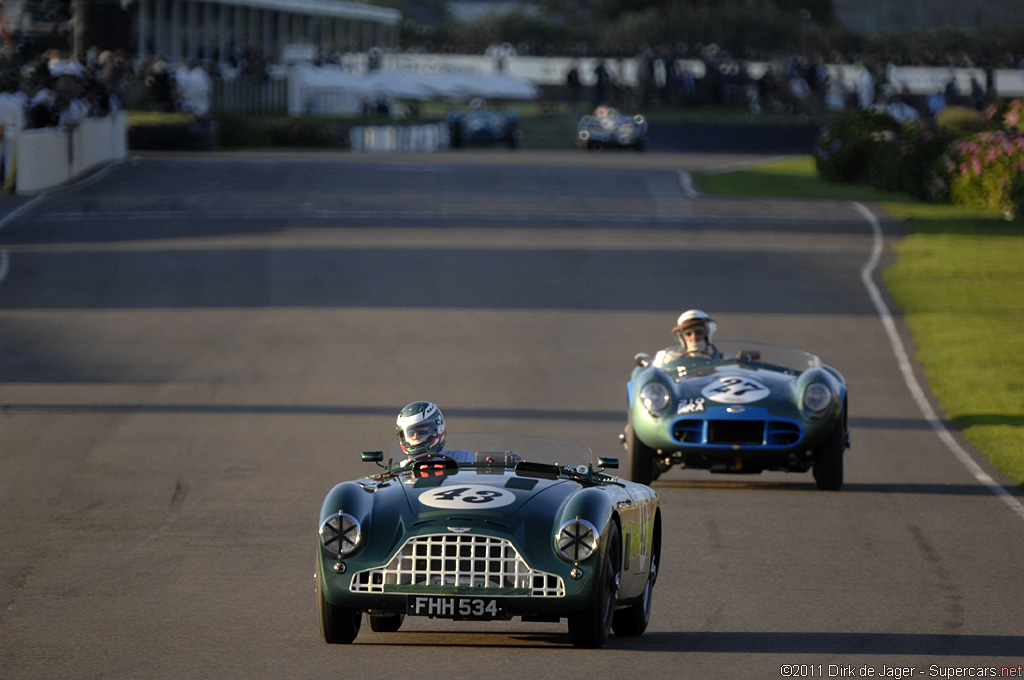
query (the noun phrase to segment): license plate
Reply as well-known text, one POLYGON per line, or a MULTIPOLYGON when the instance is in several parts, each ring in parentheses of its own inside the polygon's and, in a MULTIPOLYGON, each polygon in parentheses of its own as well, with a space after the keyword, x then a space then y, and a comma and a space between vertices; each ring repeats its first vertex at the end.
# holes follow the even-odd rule
POLYGON ((407 615, 467 620, 488 620, 500 617, 501 613, 501 601, 496 598, 488 598, 457 596, 442 596, 408 595, 407 600, 407 615))

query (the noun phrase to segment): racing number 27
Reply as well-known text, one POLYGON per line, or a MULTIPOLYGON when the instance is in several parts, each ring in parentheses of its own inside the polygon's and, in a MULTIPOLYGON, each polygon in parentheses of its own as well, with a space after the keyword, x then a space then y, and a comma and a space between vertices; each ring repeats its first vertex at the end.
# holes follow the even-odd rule
POLYGON ((757 383, 751 383, 739 378, 725 378, 720 381, 720 386, 712 390, 713 392, 737 396, 741 396, 751 391, 764 390, 763 386, 757 383))

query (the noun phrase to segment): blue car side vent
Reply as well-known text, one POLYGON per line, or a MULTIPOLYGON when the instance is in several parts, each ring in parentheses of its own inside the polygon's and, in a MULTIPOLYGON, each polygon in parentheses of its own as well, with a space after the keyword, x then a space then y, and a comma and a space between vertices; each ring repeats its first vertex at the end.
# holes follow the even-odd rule
POLYGON ((675 423, 673 427, 672 435, 678 442, 686 444, 698 444, 704 442, 704 429, 702 420, 680 420, 675 423))
POLYGON ((798 424, 786 421, 770 421, 767 428, 766 443, 770 446, 792 446, 799 442, 803 436, 802 429, 798 424))

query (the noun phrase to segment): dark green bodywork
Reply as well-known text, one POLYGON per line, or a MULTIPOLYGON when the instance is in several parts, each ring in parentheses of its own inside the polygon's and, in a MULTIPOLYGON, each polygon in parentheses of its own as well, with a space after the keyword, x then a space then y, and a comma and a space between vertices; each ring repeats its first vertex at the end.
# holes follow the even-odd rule
POLYGON ((345 558, 333 555, 318 540, 317 559, 323 597, 333 605, 376 614, 405 613, 408 594, 504 597, 503 618, 516 616, 561 617, 587 609, 593 603, 594 578, 607 547, 605 538, 614 523, 621 538, 619 601, 639 598, 650 576, 652 555, 660 548, 660 523, 657 494, 649 487, 607 475, 588 465, 519 464, 487 466, 468 462, 437 476, 418 477, 412 470, 381 473, 336 485, 326 496, 320 511, 320 526, 339 511, 358 519, 363 537, 359 548, 345 558), (353 592, 350 587, 356 574, 386 565, 411 537, 454 534, 507 539, 532 570, 558 576, 564 585, 564 597, 531 597, 529 592, 514 588, 426 585, 387 586, 382 593, 353 592), (555 535, 562 525, 578 517, 598 528, 601 538, 598 553, 576 564, 556 552, 555 535), (420 501, 424 494, 456 493, 469 485, 494 490, 512 501, 490 510, 467 503, 454 509, 431 507, 420 501), (573 568, 580 570, 581 577, 572 577, 573 568))

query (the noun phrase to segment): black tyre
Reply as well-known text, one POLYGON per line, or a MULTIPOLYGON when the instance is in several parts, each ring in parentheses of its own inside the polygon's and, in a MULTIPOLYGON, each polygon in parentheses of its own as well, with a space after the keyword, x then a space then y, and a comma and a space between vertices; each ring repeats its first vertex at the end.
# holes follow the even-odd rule
POLYGON ((336 606, 329 602, 324 595, 322 587, 322 578, 318 559, 315 579, 318 604, 318 617, 321 634, 325 642, 332 644, 350 644, 358 634, 361 623, 361 612, 355 609, 336 606))
POLYGON ((842 487, 844 479, 843 456, 846 446, 846 435, 845 418, 839 420, 821 447, 815 452, 812 473, 819 489, 834 491, 838 490, 842 487))
POLYGON ((395 614, 379 614, 381 615, 368 614, 368 619, 371 631, 378 632, 397 632, 404 621, 405 614, 401 613, 395 614))
POLYGON ((462 131, 462 126, 461 122, 450 122, 449 126, 450 148, 460 148, 463 146, 462 131))
POLYGON ((630 421, 624 429, 626 455, 627 463, 626 467, 631 481, 642 484, 650 484, 656 479, 655 450, 647 446, 637 438, 630 421))
POLYGON ((653 554, 651 561, 650 570, 646 586, 641 596, 632 602, 628 608, 616 611, 612 623, 612 628, 616 635, 627 637, 637 637, 644 633, 649 624, 653 597, 653 590, 657 576, 658 560, 658 554, 653 554))
POLYGON ((574 647, 595 649, 603 646, 609 636, 615 612, 615 602, 619 583, 620 555, 619 534, 617 525, 612 521, 610 525, 607 545, 600 572, 597 578, 597 586, 591 606, 585 611, 569 616, 568 621, 569 636, 574 647))

